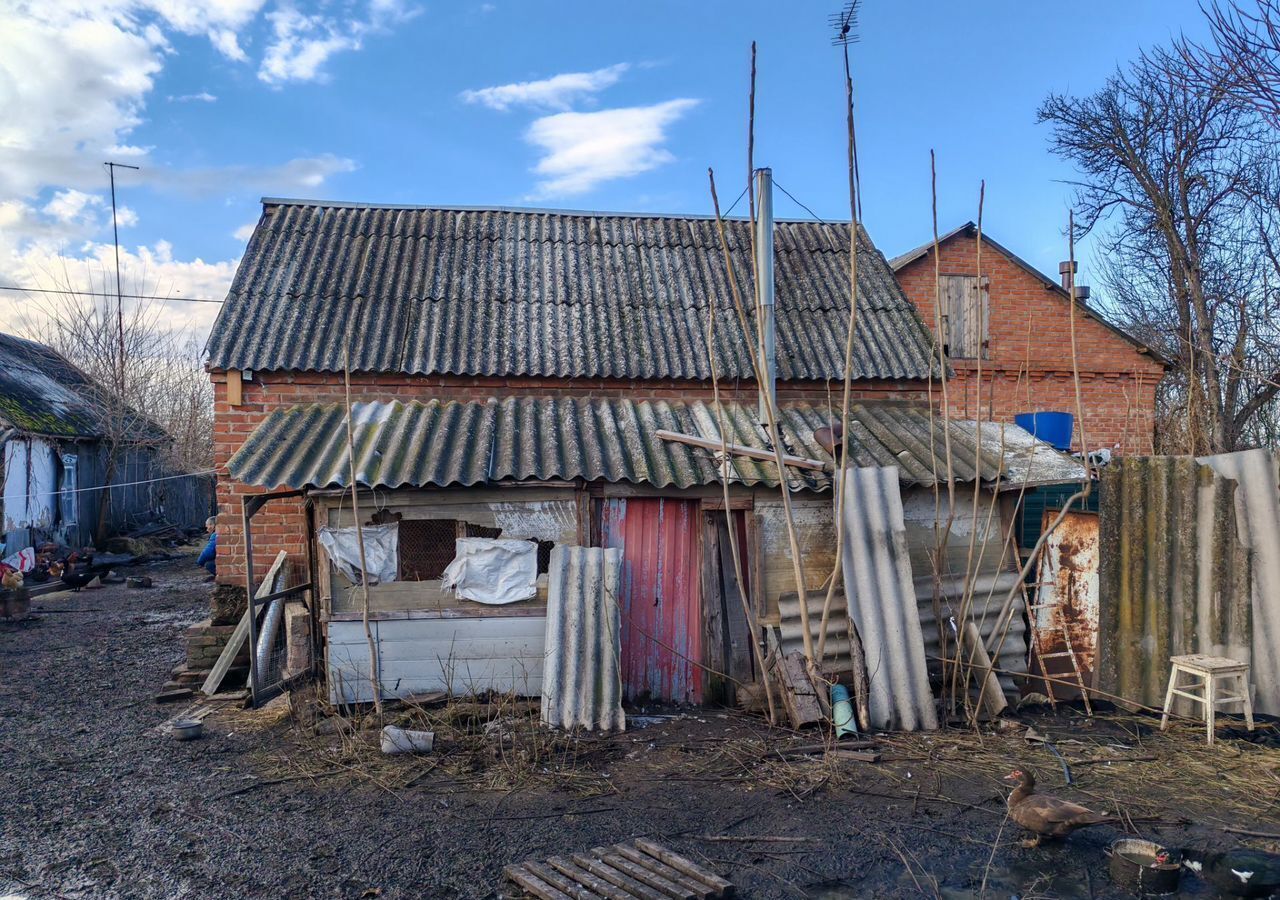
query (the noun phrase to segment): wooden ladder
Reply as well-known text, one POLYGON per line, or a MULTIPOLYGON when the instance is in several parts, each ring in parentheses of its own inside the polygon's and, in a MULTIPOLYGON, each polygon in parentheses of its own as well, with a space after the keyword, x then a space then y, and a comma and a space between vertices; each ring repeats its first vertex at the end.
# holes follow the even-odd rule
POLYGON ((1044 587, 1055 584, 1044 580, 1045 555, 1043 546, 1039 549, 1040 557, 1037 564, 1038 581, 1030 585, 1035 588, 1034 597, 1036 602, 1028 604, 1028 623, 1031 634, 1031 649, 1038 660, 1045 686, 1045 692, 1052 707, 1056 712, 1056 702, 1046 660, 1058 658, 1069 658, 1072 672, 1081 694, 1087 714, 1092 715, 1089 693, 1084 681, 1077 657, 1074 651, 1064 617, 1060 615, 1051 615, 1050 619, 1056 619, 1061 632, 1065 650, 1045 654, 1040 651, 1042 631, 1037 622, 1037 613, 1041 610, 1056 610, 1060 604, 1039 602, 1044 587))

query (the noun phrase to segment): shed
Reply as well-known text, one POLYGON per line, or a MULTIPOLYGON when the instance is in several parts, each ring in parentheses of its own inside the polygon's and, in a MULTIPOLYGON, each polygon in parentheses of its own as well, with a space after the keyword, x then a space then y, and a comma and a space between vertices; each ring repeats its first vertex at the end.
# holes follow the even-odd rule
POLYGON ((104 531, 111 534, 157 518, 188 527, 202 524, 212 508, 212 476, 183 476, 166 468, 161 455, 168 437, 154 424, 137 415, 139 439, 121 450, 111 482, 107 521, 99 523, 109 450, 105 439, 110 406, 101 389, 83 372, 49 346, 11 335, 0 333, 0 446, 3 450, 3 539, 6 553, 49 541, 73 547, 90 545, 104 531))

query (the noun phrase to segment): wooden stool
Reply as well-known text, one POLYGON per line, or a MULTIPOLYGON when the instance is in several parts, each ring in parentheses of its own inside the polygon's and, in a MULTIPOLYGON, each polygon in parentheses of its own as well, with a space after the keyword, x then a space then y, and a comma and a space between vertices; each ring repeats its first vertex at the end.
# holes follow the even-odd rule
POLYGON ((1166 729, 1175 695, 1201 704, 1204 711, 1208 743, 1212 745, 1215 739, 1214 734, 1216 707, 1221 704, 1231 702, 1242 702, 1246 725, 1249 731, 1254 730, 1249 681, 1249 665, 1229 658, 1195 654, 1170 657, 1171 671, 1161 721, 1161 731, 1166 729), (1236 679, 1240 691, 1239 695, 1218 694, 1218 682, 1222 679, 1236 679), (1199 679, 1199 683, 1178 685, 1178 673, 1185 673, 1199 679), (1182 688, 1201 688, 1202 693, 1190 693, 1182 688))

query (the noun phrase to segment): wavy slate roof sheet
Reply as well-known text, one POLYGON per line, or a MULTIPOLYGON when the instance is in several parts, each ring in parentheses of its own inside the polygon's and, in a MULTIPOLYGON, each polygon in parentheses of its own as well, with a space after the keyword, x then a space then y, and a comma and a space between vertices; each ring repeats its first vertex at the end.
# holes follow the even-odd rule
POLYGON ((0 334, 0 429, 7 425, 23 432, 63 437, 97 437, 103 434, 107 407, 97 388, 84 373, 48 346, 7 334, 0 334))
MULTIPOLYGON (((382 207, 268 199, 207 345, 212 367, 269 370, 340 371, 347 332, 353 333, 353 370, 427 374, 709 379, 706 336, 708 306, 715 305, 719 375, 726 378, 751 378, 746 339, 733 308, 727 272, 714 219, 526 210, 382 207)), ((848 312, 849 224, 779 222, 775 232, 778 373, 781 379, 842 378, 848 312)), ((929 336, 884 259, 862 232, 859 259, 860 303, 853 373, 860 378, 926 378, 931 364, 929 336)), ((726 223, 734 268, 749 306, 752 293, 748 224, 735 219, 726 223)))
MULTIPOLYGON (((679 488, 719 483, 716 465, 709 451, 657 438, 660 428, 718 440, 718 415, 714 404, 698 401, 510 397, 485 401, 363 402, 352 404, 358 483, 371 487, 465 486, 502 481, 569 479, 639 483, 679 488)), ((235 480, 254 485, 325 488, 350 484, 343 405, 314 403, 274 410, 227 463, 235 480)), ((897 466, 904 484, 932 484, 935 478, 931 446, 943 457, 942 423, 918 407, 867 404, 851 407, 851 453, 857 466, 897 466)), ((784 442, 792 453, 829 462, 831 458, 813 441, 813 429, 827 422, 825 409, 799 403, 781 406, 784 442)), ((768 449, 754 407, 726 402, 724 413, 729 442, 768 449)), ((951 423, 957 479, 974 481, 974 423, 951 423)), ((738 480, 747 484, 777 484, 774 463, 734 457, 738 480)), ((1002 473, 999 438, 984 431, 979 477, 987 483, 1002 473)), ((793 486, 824 489, 831 479, 821 472, 789 469, 793 486)), ((1005 471, 1014 470, 1013 460, 1006 458, 1005 471)))

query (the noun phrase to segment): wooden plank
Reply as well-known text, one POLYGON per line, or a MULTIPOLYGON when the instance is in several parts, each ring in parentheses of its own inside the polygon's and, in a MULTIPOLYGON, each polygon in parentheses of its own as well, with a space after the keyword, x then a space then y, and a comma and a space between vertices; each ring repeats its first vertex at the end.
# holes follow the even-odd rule
MULTIPOLYGON (((751 644, 753 637, 745 614, 741 588, 737 580, 728 528, 737 524, 721 520, 717 526, 720 555, 720 566, 724 604, 724 614, 729 640, 729 667, 726 672, 741 682, 749 682, 755 677, 754 666, 754 657, 751 644)), ((746 577, 746 564, 741 564, 744 577, 746 577)))
POLYGON ((819 723, 824 718, 816 693, 807 673, 806 661, 800 652, 794 651, 780 659, 778 669, 781 675, 785 698, 790 698, 789 709, 795 727, 799 728, 819 723))
MULTIPOLYGON (((242 617, 202 686, 200 690, 206 696, 214 695, 248 637, 249 631, 250 619, 254 613, 254 603, 249 603, 242 617)), ((277 577, 287 557, 287 552, 282 550, 278 554, 255 593, 255 600, 273 592, 277 577)))
MULTIPOLYGON (((503 607, 501 615, 495 616, 493 607, 486 607, 472 603, 462 608, 370 610, 370 619, 384 621, 495 618, 546 618, 546 600, 540 600, 535 604, 531 601, 503 607)), ((338 622, 363 622, 362 612, 346 610, 331 612, 324 620, 338 622)))
POLYGON ((600 859, 576 852, 572 857, 572 861, 597 876, 620 888, 639 900, 665 900, 664 895, 600 859))
POLYGON ((734 885, 716 874, 698 865, 692 861, 647 838, 636 838, 633 842, 637 848, 683 873, 699 880, 719 892, 721 896, 728 897, 733 895, 734 885))
POLYGON ((229 369, 226 373, 226 395, 227 403, 231 406, 239 406, 243 404, 242 391, 242 375, 240 370, 236 369, 229 369))
POLYGON ((975 622, 968 621, 963 629, 964 647, 962 652, 975 676, 979 677, 986 671, 986 689, 980 689, 983 697, 983 706, 989 718, 995 719, 1007 708, 1008 704, 998 677, 992 668, 990 656, 984 646, 975 622))
POLYGON ((599 895, 567 878, 547 864, 541 862, 529 861, 524 864, 525 868, 540 878, 576 900, 602 900, 599 895))
POLYGON ((716 891, 706 884, 694 879, 636 848, 625 844, 618 844, 611 849, 629 861, 642 867, 692 893, 696 900, 712 900, 716 895, 716 891))
POLYGON ((660 875, 652 870, 631 861, 609 848, 597 847, 591 851, 607 864, 656 890, 664 896, 676 900, 697 900, 697 893, 681 886, 675 882, 660 875))
MULTIPOLYGON (((688 445, 719 452, 723 452, 768 462, 776 462, 775 452, 733 443, 726 443, 658 428, 654 433, 659 439, 688 445)), ((820 471, 831 471, 832 464, 817 459, 802 457, 784 453, 782 457, 784 464, 796 467, 820 471)))
POLYGON ((504 875, 523 890, 542 900, 574 900, 571 896, 559 890, 522 866, 510 865, 504 867, 504 875))
POLYGON ((571 861, 561 857, 552 857, 547 860, 548 864, 564 874, 608 900, 633 900, 621 889, 592 874, 571 861))

